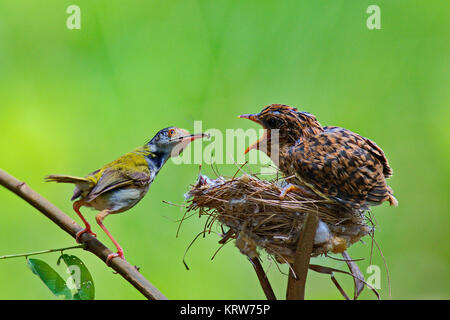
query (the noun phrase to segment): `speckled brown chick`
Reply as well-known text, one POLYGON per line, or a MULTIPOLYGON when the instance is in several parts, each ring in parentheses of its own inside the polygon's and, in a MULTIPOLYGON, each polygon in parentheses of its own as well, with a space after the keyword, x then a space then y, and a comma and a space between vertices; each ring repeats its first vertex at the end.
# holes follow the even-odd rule
POLYGON ((312 113, 300 112, 295 108, 278 104, 273 104, 266 107, 258 114, 248 114, 239 116, 259 123, 265 129, 262 137, 248 148, 245 153, 252 149, 258 149, 264 152, 273 159, 277 159, 279 168, 286 177, 294 177, 288 181, 294 185, 306 185, 323 197, 336 201, 352 209, 366 209, 370 206, 389 201, 391 205, 398 205, 392 190, 386 183, 386 179, 393 174, 383 150, 372 141, 344 128, 329 126, 323 128, 312 113), (276 147, 279 151, 279 158, 276 157, 276 147), (275 142, 278 134, 278 144, 275 142))

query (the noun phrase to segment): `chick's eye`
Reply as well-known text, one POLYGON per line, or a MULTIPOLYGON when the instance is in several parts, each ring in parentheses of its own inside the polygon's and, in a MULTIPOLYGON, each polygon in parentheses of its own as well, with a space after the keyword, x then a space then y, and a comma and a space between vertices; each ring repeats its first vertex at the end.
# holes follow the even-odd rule
POLYGON ((267 120, 267 123, 270 128, 275 128, 279 125, 279 121, 278 120, 274 118, 271 118, 267 120))

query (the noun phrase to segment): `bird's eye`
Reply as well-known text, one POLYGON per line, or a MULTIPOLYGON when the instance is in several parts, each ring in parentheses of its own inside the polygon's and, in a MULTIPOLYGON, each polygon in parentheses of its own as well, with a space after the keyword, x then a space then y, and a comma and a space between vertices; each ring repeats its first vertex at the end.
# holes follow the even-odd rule
POLYGON ((277 119, 273 118, 269 118, 267 121, 267 123, 268 127, 272 128, 276 128, 279 124, 279 121, 277 119))
POLYGON ((175 135, 176 133, 174 129, 170 129, 168 132, 168 136, 171 137, 175 135))

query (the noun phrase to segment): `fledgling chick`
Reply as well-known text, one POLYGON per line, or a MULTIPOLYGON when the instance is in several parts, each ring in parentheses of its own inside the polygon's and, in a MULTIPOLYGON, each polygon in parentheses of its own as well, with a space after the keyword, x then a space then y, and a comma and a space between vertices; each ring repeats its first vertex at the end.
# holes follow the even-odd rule
POLYGON ((190 134, 186 130, 174 127, 170 127, 161 130, 146 144, 124 155, 84 177, 79 177, 63 175, 48 175, 45 180, 62 183, 75 183, 75 189, 71 200, 80 199, 73 203, 73 209, 85 223, 85 228, 77 233, 76 241, 81 243, 81 238, 84 233, 89 233, 95 236, 89 224, 80 212, 81 206, 92 207, 101 212, 96 215, 96 221, 112 241, 116 247, 118 251, 109 255, 106 261, 108 265, 111 258, 118 257, 124 259, 123 250, 104 225, 102 220, 110 214, 123 212, 133 207, 144 197, 157 174, 169 158, 178 156, 191 141, 208 136, 204 134, 190 134))
POLYGON ((272 151, 272 129, 276 129, 278 134, 279 168, 286 177, 293 176, 292 185, 284 189, 280 198, 284 199, 287 192, 297 189, 296 185, 305 185, 324 198, 336 201, 352 209, 366 209, 372 205, 378 205, 385 201, 389 201, 391 205, 398 205, 392 190, 386 183, 386 179, 392 175, 392 170, 384 153, 374 142, 351 131, 340 127, 322 127, 313 114, 305 112, 300 112, 296 109, 285 105, 275 104, 265 107, 259 114, 246 114, 238 117, 249 119, 263 126, 264 130, 263 136, 248 148, 245 153, 252 149, 258 149, 264 151, 270 158, 272 151))

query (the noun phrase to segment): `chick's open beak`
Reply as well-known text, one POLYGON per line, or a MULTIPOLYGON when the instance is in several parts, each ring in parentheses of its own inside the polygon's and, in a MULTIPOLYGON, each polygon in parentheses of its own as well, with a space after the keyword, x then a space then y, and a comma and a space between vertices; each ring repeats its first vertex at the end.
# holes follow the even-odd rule
POLYGON ((264 132, 260 139, 259 139, 250 145, 244 152, 244 154, 247 154, 250 150, 255 149, 257 149, 258 150, 260 146, 265 139, 267 139, 267 130, 265 129, 264 128, 264 132))
POLYGON ((261 125, 262 123, 259 119, 257 115, 253 114, 242 114, 244 115, 239 115, 238 118, 241 118, 248 119, 257 123, 261 125))
MULTIPOLYGON (((244 154, 247 154, 250 150, 254 149, 258 149, 261 142, 267 138, 267 131, 265 128, 263 136, 248 147, 244 152, 244 154)), ((244 115, 239 115, 238 118, 241 118, 248 119, 261 125, 262 125, 262 122, 259 120, 258 115, 254 114, 242 114, 244 115)))

